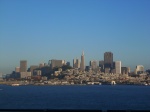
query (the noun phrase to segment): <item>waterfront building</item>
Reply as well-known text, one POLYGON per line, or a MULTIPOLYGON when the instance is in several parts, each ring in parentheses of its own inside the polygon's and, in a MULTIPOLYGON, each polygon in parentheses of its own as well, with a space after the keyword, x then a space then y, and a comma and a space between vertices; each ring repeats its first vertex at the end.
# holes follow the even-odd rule
POLYGON ((20 71, 20 67, 16 67, 15 70, 16 73, 19 73, 20 71))
POLYGON ((63 65, 67 65, 66 64, 65 60, 59 60, 51 59, 53 60, 49 60, 51 61, 50 65, 52 69, 55 67, 62 67, 63 65))
POLYGON ((83 50, 81 57, 81 64, 80 69, 81 71, 85 71, 85 64, 84 59, 85 61, 84 56, 84 52, 83 50))
POLYGON ((80 60, 78 59, 73 59, 73 67, 76 68, 80 68, 80 60))
POLYGON ((112 69, 113 67, 113 53, 111 52, 105 52, 104 55, 104 68, 108 68, 112 69))
POLYGON ((116 60, 115 65, 116 74, 121 74, 121 61, 117 61, 116 60))
POLYGON ((137 65, 135 70, 135 74, 140 74, 144 73, 144 66, 142 65, 137 65))
POLYGON ((20 63, 20 72, 26 72, 27 70, 27 61, 25 60, 21 60, 20 63))

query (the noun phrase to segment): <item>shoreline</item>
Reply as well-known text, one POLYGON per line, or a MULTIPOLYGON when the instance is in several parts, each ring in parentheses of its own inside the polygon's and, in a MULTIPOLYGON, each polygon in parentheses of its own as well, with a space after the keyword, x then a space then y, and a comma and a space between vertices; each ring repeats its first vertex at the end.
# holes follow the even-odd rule
POLYGON ((63 84, 65 85, 61 84, 54 84, 56 85, 52 84, 20 84, 16 83, 12 84, 1 84, 0 82, 0 85, 13 86, 150 86, 150 85, 138 84, 114 84, 116 85, 106 84, 97 85, 83 84, 63 84))

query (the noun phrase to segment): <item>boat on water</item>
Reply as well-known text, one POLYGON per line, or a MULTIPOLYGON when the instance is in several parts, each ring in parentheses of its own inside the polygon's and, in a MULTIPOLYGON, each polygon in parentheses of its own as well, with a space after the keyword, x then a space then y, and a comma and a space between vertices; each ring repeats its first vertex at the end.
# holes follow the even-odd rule
POLYGON ((143 85, 147 86, 149 84, 146 83, 143 85))
POLYGON ((11 84, 11 86, 19 86, 21 84, 11 84))

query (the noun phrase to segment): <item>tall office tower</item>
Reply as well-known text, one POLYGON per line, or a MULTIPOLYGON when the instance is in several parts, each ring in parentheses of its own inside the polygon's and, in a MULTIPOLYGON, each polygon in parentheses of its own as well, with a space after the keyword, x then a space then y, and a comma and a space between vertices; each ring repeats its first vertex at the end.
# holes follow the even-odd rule
POLYGON ((90 65, 92 69, 92 70, 96 70, 98 67, 97 65, 97 61, 93 60, 95 61, 90 61, 90 65))
POLYGON ((84 52, 83 50, 81 57, 81 66, 80 67, 81 71, 84 71, 85 69, 84 56, 84 52))
POLYGON ((25 60, 21 60, 20 63, 20 72, 27 72, 27 61, 25 60))
POLYGON ((112 69, 113 67, 113 53, 111 52, 105 52, 104 55, 104 68, 108 68, 112 69))
POLYGON ((116 74, 121 74, 121 61, 117 61, 116 60, 115 65, 116 74))
POLYGON ((76 68, 80 68, 80 60, 78 59, 73 59, 73 67, 76 68))

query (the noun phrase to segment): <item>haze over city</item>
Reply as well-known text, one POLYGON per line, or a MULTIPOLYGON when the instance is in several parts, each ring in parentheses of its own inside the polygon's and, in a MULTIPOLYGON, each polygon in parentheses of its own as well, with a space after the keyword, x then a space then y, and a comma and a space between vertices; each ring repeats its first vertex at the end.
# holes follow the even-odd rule
POLYGON ((150 34, 150 1, 148 0, 107 0, 49 0, 44 1, 40 0, 23 0, 21 1, 17 0, 13 1, 9 0, 1 0, 0 3, 0 72, 5 73, 10 73, 20 64, 20 60, 28 60, 28 67, 31 65, 37 65, 42 62, 47 63, 52 59, 60 59, 65 60, 70 62, 72 67, 72 62, 75 57, 80 58, 82 52, 84 49, 85 57, 85 65, 89 65, 89 61, 94 60, 101 61, 99 60, 104 60, 104 52, 113 52, 113 57, 115 61, 121 60, 122 66, 126 66, 131 68, 131 72, 135 69, 136 65, 144 65, 145 70, 150 68, 150 54, 149 50, 150 34))

